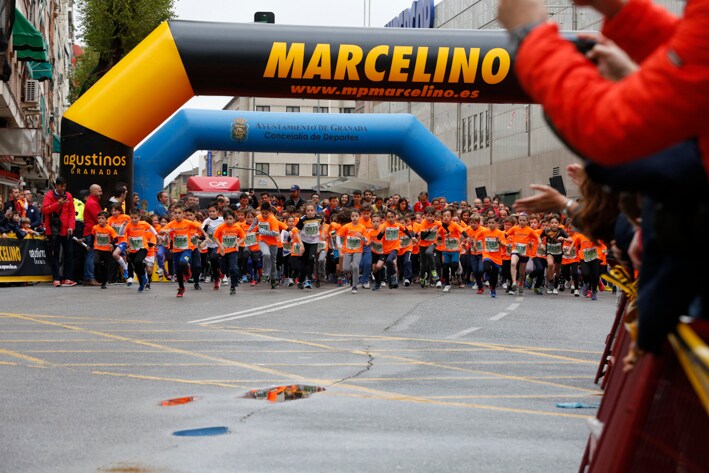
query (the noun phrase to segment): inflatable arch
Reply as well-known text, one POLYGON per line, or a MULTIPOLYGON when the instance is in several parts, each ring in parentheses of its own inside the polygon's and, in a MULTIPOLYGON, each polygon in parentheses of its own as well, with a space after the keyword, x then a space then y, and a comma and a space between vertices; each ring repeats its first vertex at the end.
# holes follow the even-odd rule
POLYGON ((397 154, 427 183, 431 195, 444 196, 451 202, 466 199, 467 169, 460 159, 444 145, 411 114, 337 114, 246 112, 215 110, 181 110, 135 150, 135 191, 149 200, 149 209, 157 204, 155 196, 163 187, 163 179, 195 151, 206 149, 265 152, 318 153, 397 154))
MULTIPOLYGON (((385 28, 343 28, 171 21, 163 23, 69 108, 62 120, 61 173, 66 176, 73 191, 98 183, 109 193, 116 181, 124 181, 132 188, 133 168, 133 148, 194 95, 220 95, 401 101, 515 103, 529 102, 512 73, 507 34, 502 31, 468 30, 420 30, 385 28)), ((424 164, 433 168, 440 165, 434 159, 424 164)))

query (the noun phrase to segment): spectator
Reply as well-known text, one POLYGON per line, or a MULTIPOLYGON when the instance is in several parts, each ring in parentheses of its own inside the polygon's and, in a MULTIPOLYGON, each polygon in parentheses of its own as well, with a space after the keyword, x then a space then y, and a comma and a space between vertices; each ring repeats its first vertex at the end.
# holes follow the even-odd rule
POLYGON ((161 218, 167 215, 168 211, 168 205, 169 197, 167 191, 160 191, 157 195, 158 204, 153 211, 154 214, 161 218))
POLYGON ((340 199, 340 205, 343 209, 344 208, 350 207, 350 198, 348 194, 341 194, 340 199))
POLYGON ((109 200, 108 206, 106 207, 106 211, 110 212, 110 209, 113 204, 117 203, 121 204, 125 214, 126 209, 125 206, 125 201, 127 196, 128 190, 127 184, 120 182, 115 185, 112 195, 109 200))
MULTIPOLYGON (((91 286, 97 286, 101 284, 95 279, 94 268, 94 237, 92 233, 93 227, 98 224, 98 215, 101 210, 100 199, 102 194, 102 190, 101 186, 97 184, 92 184, 89 189, 89 196, 87 197, 84 209, 84 227, 83 236, 84 242, 87 246, 87 252, 84 267, 83 280, 81 284, 91 286)), ((167 198, 166 192, 164 197, 167 198)))
POLYGON ((44 230, 42 226, 42 218, 40 210, 37 205, 33 200, 33 195, 30 189, 24 189, 24 200, 26 204, 25 209, 26 218, 29 218, 30 222, 30 228, 40 233, 42 233, 44 230))
POLYGON ((134 192, 132 198, 132 208, 133 208, 141 210, 141 202, 139 194, 134 192))
POLYGON ((25 217, 24 209, 25 210, 23 198, 18 187, 14 187, 10 189, 10 198, 6 202, 2 210, 12 209, 17 212, 21 218, 25 217))
POLYGON ((355 190, 352 195, 352 199, 349 201, 345 207, 357 209, 359 210, 361 208, 362 204, 362 192, 358 190, 355 190))
POLYGON ((248 194, 244 192, 240 195, 239 202, 237 206, 237 209, 246 210, 250 208, 252 208, 250 198, 248 194))
POLYGON ((297 209, 305 203, 300 196, 300 187, 297 185, 292 185, 290 189, 291 192, 290 197, 285 203, 285 207, 293 206, 297 209))
POLYGON ((373 192, 370 190, 365 190, 363 193, 363 204, 365 203, 371 206, 375 203, 374 202, 373 197, 374 199, 373 192))
POLYGON ((55 188, 45 194, 42 206, 42 213, 44 217, 44 223, 46 234, 49 239, 48 252, 48 259, 51 267, 55 287, 64 286, 68 287, 77 285, 70 277, 73 271, 73 249, 72 238, 76 223, 75 211, 71 194, 66 191, 66 180, 62 177, 56 177, 55 188), (59 264, 62 250, 64 263, 63 272, 59 264))
POLYGON ((428 192, 423 191, 418 194, 418 200, 413 208, 414 212, 422 212, 428 207, 432 205, 428 198, 428 192))
POLYGON ((323 210, 323 208, 320 202, 320 197, 318 193, 314 193, 311 198, 311 200, 315 206, 316 208, 316 212, 320 214, 323 210))

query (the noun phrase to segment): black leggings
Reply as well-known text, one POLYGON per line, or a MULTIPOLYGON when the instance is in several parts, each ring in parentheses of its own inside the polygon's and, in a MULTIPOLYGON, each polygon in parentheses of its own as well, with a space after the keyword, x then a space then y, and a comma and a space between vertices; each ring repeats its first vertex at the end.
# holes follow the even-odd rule
POLYGON ((598 283, 600 275, 600 262, 597 258, 589 262, 582 261, 580 264, 581 272, 585 284, 588 284, 592 292, 597 292, 598 287, 598 283))
POLYGON ((561 270, 562 281, 567 281, 572 280, 573 284, 576 289, 580 289, 579 284, 578 274, 579 264, 578 262, 574 262, 569 264, 563 264, 561 270))
POLYGON ((493 290, 496 288, 498 280, 498 275, 500 266, 495 264, 491 260, 487 259, 483 263, 483 272, 488 274, 488 278, 490 285, 490 289, 493 290))
POLYGON ((135 272, 139 279, 146 275, 146 266, 144 260, 147 255, 147 249, 144 248, 135 252, 128 252, 128 260, 133 266, 135 272))
MULTIPOLYGON (((303 247, 304 249, 303 254, 300 258, 300 273, 299 280, 303 282, 310 279, 313 275, 315 258, 316 258, 318 243, 307 243, 303 242, 303 247)), ((293 263, 291 260, 291 266, 293 263)))

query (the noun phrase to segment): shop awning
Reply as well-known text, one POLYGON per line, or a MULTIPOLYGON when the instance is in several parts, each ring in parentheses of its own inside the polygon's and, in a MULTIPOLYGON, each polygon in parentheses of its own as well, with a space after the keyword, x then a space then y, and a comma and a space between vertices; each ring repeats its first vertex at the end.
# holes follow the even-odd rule
POLYGON ((48 51, 47 44, 41 32, 36 29, 19 10, 15 9, 15 20, 13 26, 13 48, 17 55, 17 59, 21 61, 34 61, 47 62, 49 58, 47 52, 48 51))
POLYGON ((47 62, 28 61, 26 64, 29 70, 31 79, 34 79, 39 81, 52 80, 53 78, 53 71, 51 63, 47 62))
POLYGON ((56 134, 53 134, 52 145, 52 152, 55 153, 60 153, 61 151, 61 141, 60 137, 56 134))

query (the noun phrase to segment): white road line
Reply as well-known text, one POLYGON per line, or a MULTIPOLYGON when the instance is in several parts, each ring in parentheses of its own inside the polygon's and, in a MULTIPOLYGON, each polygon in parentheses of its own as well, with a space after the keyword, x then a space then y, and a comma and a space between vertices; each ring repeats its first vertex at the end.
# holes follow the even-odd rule
POLYGON ((497 314, 489 319, 489 320, 496 321, 501 319, 510 313, 508 312, 501 312, 497 314))
POLYGON ((508 311, 513 311, 520 306, 520 303, 514 303, 512 304, 505 309, 508 311))
POLYGON ((289 304, 296 301, 305 300, 321 296, 325 294, 331 293, 342 290, 342 288, 337 288, 326 291, 308 295, 308 296, 292 299, 271 304, 250 309, 235 312, 211 317, 187 322, 196 324, 232 316, 244 314, 251 312, 256 312, 265 309, 281 305, 289 304))
POLYGON ((516 297, 515 300, 517 302, 523 302, 524 298, 525 297, 516 297))
POLYGON ((445 338, 450 339, 454 339, 459 338, 475 331, 480 330, 480 327, 472 327, 470 328, 462 331, 447 337, 445 338))
MULTIPOLYGON (((253 313, 242 315, 235 315, 232 317, 223 318, 200 323, 200 325, 207 325, 225 322, 233 320, 242 319, 277 311, 321 300, 335 296, 351 290, 348 286, 344 288, 337 288, 337 292, 327 291, 330 293, 324 293, 320 294, 315 297, 310 298, 289 304, 279 306, 253 313)), ((293 301, 285 301, 287 302, 292 302, 293 301)))

